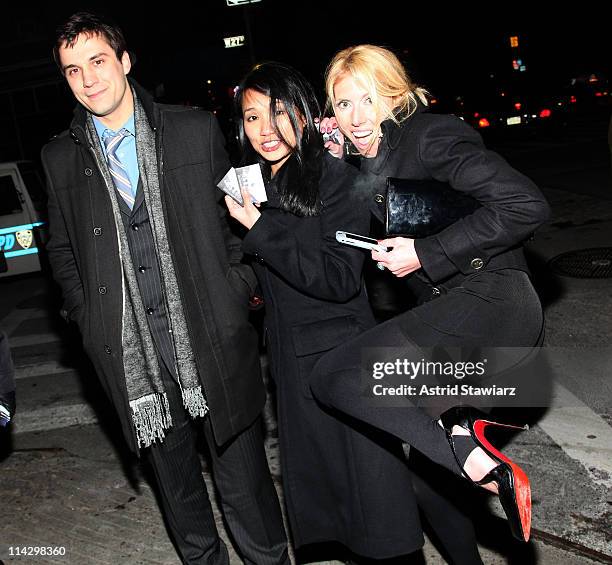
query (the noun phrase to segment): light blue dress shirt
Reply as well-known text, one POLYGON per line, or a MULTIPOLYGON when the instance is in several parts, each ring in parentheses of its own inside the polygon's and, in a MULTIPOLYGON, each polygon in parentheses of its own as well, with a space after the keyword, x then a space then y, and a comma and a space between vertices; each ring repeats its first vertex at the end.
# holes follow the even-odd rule
MULTIPOLYGON (((117 149, 116 154, 127 173, 133 189, 133 193, 136 194, 139 178, 138 162, 136 148, 134 113, 122 127, 117 130, 125 129, 131 134, 124 138, 117 149)), ((118 132, 109 129, 94 116, 92 116, 95 127, 105 156, 106 156, 106 148, 102 138, 105 131, 109 130, 113 136, 118 132)))

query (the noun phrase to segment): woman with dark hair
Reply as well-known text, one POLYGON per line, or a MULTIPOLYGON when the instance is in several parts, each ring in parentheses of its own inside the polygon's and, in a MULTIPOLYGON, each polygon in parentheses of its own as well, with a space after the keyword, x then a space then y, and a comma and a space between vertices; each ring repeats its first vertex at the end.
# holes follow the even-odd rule
POLYGON ((369 209, 357 198, 354 186, 358 171, 326 153, 314 119, 321 114, 310 84, 295 70, 278 63, 266 63, 256 66, 242 81, 235 99, 244 163, 260 163, 263 172, 268 200, 258 208, 244 191, 244 208, 226 196, 229 213, 248 230, 243 242, 244 252, 252 255, 266 304, 265 333, 271 374, 276 384, 279 437, 284 495, 295 547, 337 541, 362 557, 385 558, 409 553, 421 548, 423 541, 420 528, 410 528, 417 514, 409 473, 398 443, 394 451, 387 449, 390 439, 358 423, 349 425, 320 407, 310 393, 308 377, 320 355, 375 325, 362 282, 363 253, 335 241, 335 231, 364 232, 369 226, 369 209))

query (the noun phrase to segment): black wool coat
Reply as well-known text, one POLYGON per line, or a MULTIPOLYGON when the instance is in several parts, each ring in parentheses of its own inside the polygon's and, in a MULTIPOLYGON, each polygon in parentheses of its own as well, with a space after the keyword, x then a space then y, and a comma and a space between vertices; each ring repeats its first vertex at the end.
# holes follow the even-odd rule
POLYGON ((326 154, 319 188, 324 211, 315 217, 300 217, 280 210, 277 193, 268 185, 269 201, 243 241, 243 250, 255 257, 254 267, 262 288, 266 306, 265 327, 270 368, 277 387, 277 406, 282 473, 286 506, 296 546, 332 540, 339 541, 359 554, 379 558, 409 553, 419 548, 423 543, 410 477, 398 443, 356 422, 347 422, 340 413, 324 410, 313 397, 309 385, 309 375, 317 360, 327 351, 375 325, 362 281, 362 265, 367 252, 338 243, 335 238, 336 229, 366 235, 370 222, 367 201, 357 197, 355 186, 358 170, 326 154))
MULTIPOLYGON (((398 125, 391 121, 383 122, 383 136, 376 158, 361 160, 361 170, 374 186, 389 177, 423 180, 431 179, 447 183, 453 188, 478 200, 482 207, 434 235, 415 240, 415 246, 422 268, 402 279, 412 295, 416 296, 418 305, 392 319, 385 327, 389 339, 402 339, 422 347, 457 346, 532 348, 542 344, 544 327, 542 309, 537 293, 531 283, 522 245, 549 217, 549 207, 544 197, 532 181, 509 165, 502 157, 486 148, 479 134, 456 116, 433 114, 420 105, 416 112, 398 125)), ((382 198, 371 195, 374 214, 379 213, 375 201, 382 198)), ((440 410, 446 404, 436 401, 440 410)))
MULTIPOLYGON (((371 159, 361 159, 361 171, 367 176, 372 191, 370 204, 374 215, 382 219, 380 198, 387 177, 421 180, 432 179, 450 184, 455 190, 468 194, 480 202, 481 208, 435 235, 416 240, 415 248, 422 265, 421 278, 437 286, 455 287, 471 275, 508 268, 528 271, 521 243, 549 218, 550 209, 544 197, 532 181, 509 165, 502 157, 486 148, 479 134, 471 127, 455 116, 430 113, 427 107, 419 105, 416 112, 398 125, 389 120, 382 123, 383 136, 377 156, 371 159)), ((417 293, 422 290, 417 277, 409 277, 417 293)))
MULTIPOLYGON (((156 140, 160 188, 169 241, 196 363, 210 409, 209 415, 217 444, 223 444, 248 426, 259 414, 265 401, 265 391, 260 373, 256 332, 248 322, 248 299, 256 284, 252 270, 241 262, 240 241, 230 233, 217 184, 230 167, 221 133, 215 118, 209 113, 186 108, 156 104, 142 88, 130 80, 144 108, 156 140)), ((130 415, 123 365, 121 332, 123 307, 122 282, 117 233, 109 196, 85 133, 86 111, 79 105, 69 130, 58 136, 42 149, 42 159, 47 178, 50 236, 47 249, 54 276, 63 293, 65 315, 77 323, 82 334, 83 344, 118 415, 128 444, 137 452, 137 443, 130 415)))

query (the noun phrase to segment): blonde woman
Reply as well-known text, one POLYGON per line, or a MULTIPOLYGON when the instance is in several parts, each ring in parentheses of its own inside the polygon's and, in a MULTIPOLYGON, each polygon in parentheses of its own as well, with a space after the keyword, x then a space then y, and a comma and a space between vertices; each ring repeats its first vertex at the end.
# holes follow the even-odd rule
POLYGON ((427 347, 533 347, 541 342, 543 319, 540 302, 531 282, 520 243, 548 218, 548 206, 535 184, 485 148, 479 135, 457 117, 429 113, 426 92, 414 84, 397 58, 389 49, 370 45, 358 45, 337 53, 325 73, 328 103, 335 117, 321 121, 322 132, 338 125, 341 135, 325 145, 334 156, 343 157, 346 146, 361 157, 360 170, 371 177, 440 181, 480 202, 480 208, 436 234, 420 239, 397 237, 380 240, 389 252, 372 252, 372 259, 396 277, 406 277, 407 287, 418 296, 418 305, 328 353, 314 369, 310 385, 320 402, 394 435, 436 463, 499 495, 514 536, 523 541, 529 540, 531 513, 530 485, 521 468, 490 445, 483 435, 484 427, 500 424, 467 407, 455 407, 434 415, 414 407, 420 399, 404 399, 405 406, 395 408, 373 402, 362 394, 363 379, 369 376, 360 365, 361 353, 371 347, 398 347, 406 359, 419 360, 427 347))

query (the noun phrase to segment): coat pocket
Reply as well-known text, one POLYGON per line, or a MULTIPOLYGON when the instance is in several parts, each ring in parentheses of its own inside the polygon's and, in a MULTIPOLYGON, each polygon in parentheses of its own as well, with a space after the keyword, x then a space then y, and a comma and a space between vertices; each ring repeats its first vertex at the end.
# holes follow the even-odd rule
POLYGON ((322 354, 358 335, 361 331, 359 324, 354 316, 349 315, 292 326, 291 330, 294 349, 297 361, 300 383, 303 395, 308 398, 313 399, 309 384, 310 374, 316 363, 322 354))

